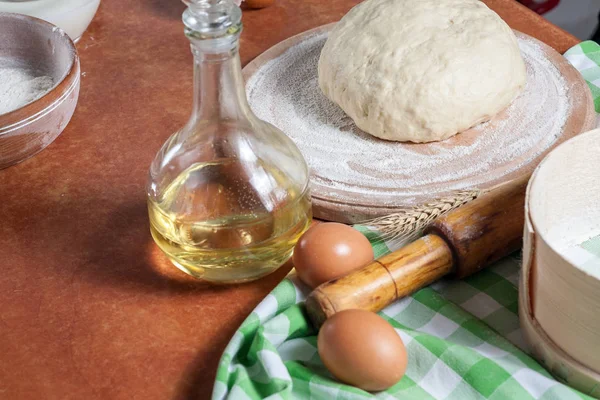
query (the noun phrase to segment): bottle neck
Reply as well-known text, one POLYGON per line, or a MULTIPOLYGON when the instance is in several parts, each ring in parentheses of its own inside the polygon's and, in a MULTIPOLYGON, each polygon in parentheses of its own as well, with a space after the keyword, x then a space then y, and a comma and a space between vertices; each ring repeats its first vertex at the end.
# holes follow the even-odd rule
POLYGON ((197 120, 239 120, 246 119, 249 111, 241 69, 237 37, 236 40, 230 41, 231 45, 221 48, 205 41, 202 45, 192 44, 192 49, 194 56, 194 93, 193 118, 197 120))

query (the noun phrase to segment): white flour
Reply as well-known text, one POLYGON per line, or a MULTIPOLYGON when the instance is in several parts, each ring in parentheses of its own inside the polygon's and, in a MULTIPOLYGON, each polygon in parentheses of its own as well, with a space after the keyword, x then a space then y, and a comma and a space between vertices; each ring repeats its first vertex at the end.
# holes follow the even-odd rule
POLYGON ((0 115, 4 114, 19 108, 39 98, 46 93, 53 87, 54 83, 52 78, 48 76, 40 76, 35 74, 31 71, 23 68, 4 66, 0 63, 0 115))
POLYGON ((397 205, 408 206, 459 189, 482 187, 526 165, 544 153, 560 136, 571 106, 566 81, 536 43, 528 39, 519 38, 519 44, 527 66, 528 79, 525 91, 496 119, 442 142, 423 144, 413 144, 390 142, 375 138, 361 131, 341 109, 322 95, 317 83, 317 62, 328 33, 321 33, 304 40, 259 69, 248 82, 246 87, 250 105, 258 117, 271 123, 285 132, 299 147, 312 170, 311 178, 315 197, 353 203, 360 197, 362 204, 397 205), (523 132, 519 136, 512 132, 523 132))

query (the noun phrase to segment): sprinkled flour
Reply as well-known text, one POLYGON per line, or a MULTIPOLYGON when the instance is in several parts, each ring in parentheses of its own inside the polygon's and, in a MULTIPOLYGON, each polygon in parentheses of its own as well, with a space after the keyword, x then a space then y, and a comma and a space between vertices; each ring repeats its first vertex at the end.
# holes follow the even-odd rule
POLYGON ((21 68, 17 66, 10 66, 0 63, 0 115, 10 112, 23 106, 39 98, 49 91, 54 85, 53 79, 48 76, 41 76, 27 69, 21 68))
POLYGON ((519 37, 519 46, 526 62, 528 79, 525 90, 507 109, 493 120, 445 141, 426 144, 410 144, 384 141, 361 131, 344 112, 321 93, 317 79, 317 64, 321 49, 327 37, 327 33, 319 33, 297 44, 280 56, 264 65, 251 77, 246 86, 249 102, 256 115, 283 130, 299 147, 312 171, 312 184, 315 197, 352 203, 361 198, 361 204, 396 205, 409 206, 455 190, 477 187, 488 187, 501 177, 529 164, 547 150, 560 136, 571 107, 567 84, 555 66, 547 59, 539 45, 530 39, 519 37))

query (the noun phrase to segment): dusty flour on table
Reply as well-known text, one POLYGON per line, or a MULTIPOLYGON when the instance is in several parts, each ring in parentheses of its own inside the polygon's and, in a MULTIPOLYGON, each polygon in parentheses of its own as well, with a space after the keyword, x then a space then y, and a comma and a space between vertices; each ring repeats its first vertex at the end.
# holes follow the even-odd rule
POLYGON ((39 98, 47 92, 53 87, 54 83, 52 78, 48 76, 41 76, 35 73, 30 70, 13 65, 3 64, 0 60, 0 115, 4 114, 19 108, 39 98))
POLYGON ((246 86, 249 102, 256 115, 283 130, 299 147, 312 171, 313 192, 317 197, 352 203, 359 197, 384 205, 410 205, 454 190, 481 187, 528 164, 551 146, 561 134, 571 107, 566 82, 558 70, 546 57, 537 42, 519 37, 519 45, 526 63, 528 79, 525 90, 506 111, 495 119, 445 141, 426 144, 413 144, 390 142, 375 138, 357 128, 353 122, 338 106, 327 99, 318 88, 317 65, 321 49, 327 37, 327 33, 321 33, 307 38, 260 68, 249 80, 246 86))

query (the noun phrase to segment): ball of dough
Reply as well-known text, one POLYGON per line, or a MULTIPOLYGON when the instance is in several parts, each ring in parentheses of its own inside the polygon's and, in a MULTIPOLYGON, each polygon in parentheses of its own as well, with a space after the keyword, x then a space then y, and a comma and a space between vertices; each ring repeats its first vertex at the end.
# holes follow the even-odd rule
POLYGON ((353 8, 333 29, 322 51, 318 65, 319 85, 324 94, 343 109, 361 129, 379 138, 396 141, 427 142, 443 140, 489 119, 507 107, 526 85, 526 70, 514 33, 502 19, 479 0, 367 0, 353 8))

